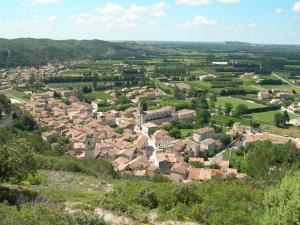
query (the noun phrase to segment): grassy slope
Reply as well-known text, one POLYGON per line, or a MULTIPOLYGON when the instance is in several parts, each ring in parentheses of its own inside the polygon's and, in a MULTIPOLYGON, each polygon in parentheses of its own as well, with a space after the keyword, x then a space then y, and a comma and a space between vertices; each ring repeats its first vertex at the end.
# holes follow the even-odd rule
POLYGON ((241 99, 230 97, 218 97, 217 104, 219 105, 223 105, 223 107, 226 103, 230 103, 232 104, 234 108, 238 105, 241 104, 245 104, 249 109, 256 108, 262 108, 266 106, 259 104, 246 101, 241 99))

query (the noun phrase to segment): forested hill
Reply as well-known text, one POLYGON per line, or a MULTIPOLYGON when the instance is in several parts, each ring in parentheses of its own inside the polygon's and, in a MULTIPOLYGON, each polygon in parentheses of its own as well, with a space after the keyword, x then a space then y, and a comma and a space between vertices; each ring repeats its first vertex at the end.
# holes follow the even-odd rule
POLYGON ((28 38, 26 39, 14 39, 10 40, 6 39, 0 39, 0 67, 8 66, 12 67, 17 66, 38 66, 46 64, 49 62, 60 62, 78 60, 95 60, 110 57, 116 58, 121 57, 139 56, 139 55, 155 53, 157 51, 153 47, 140 45, 134 42, 109 42, 98 40, 65 40, 35 39, 28 38))

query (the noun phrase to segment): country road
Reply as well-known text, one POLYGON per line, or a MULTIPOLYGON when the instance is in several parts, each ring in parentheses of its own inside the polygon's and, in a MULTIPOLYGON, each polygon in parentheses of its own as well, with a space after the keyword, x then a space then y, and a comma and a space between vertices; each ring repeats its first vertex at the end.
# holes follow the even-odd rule
POLYGON ((295 88, 299 89, 300 87, 294 84, 293 84, 287 80, 278 75, 278 74, 273 73, 271 74, 285 83, 295 88))

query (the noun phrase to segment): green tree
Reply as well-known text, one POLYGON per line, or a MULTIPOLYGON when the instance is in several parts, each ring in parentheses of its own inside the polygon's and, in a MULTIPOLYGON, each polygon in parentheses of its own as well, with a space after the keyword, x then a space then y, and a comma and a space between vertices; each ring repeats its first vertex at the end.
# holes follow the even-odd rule
POLYGON ((285 110, 283 113, 283 118, 286 124, 290 121, 290 118, 288 112, 285 110))
POLYGON ((272 190, 266 192, 264 202, 264 215, 262 221, 262 225, 299 225, 300 223, 300 174, 299 172, 293 175, 289 175, 284 178, 279 186, 272 190))
POLYGON ((226 146, 228 146, 231 142, 232 141, 230 136, 225 134, 224 134, 220 136, 219 140, 226 146))
POLYGON ((282 113, 276 113, 274 116, 274 121, 276 126, 279 127, 284 127, 285 125, 285 119, 282 113))
POLYGON ((209 111, 204 109, 200 110, 198 110, 196 114, 195 121, 195 125, 197 128, 202 127, 208 124, 209 124, 211 117, 211 115, 209 111))
POLYGON ((233 112, 233 116, 235 117, 239 117, 244 114, 247 114, 248 108, 245 104, 239 104, 233 112))
POLYGON ((175 127, 173 128, 169 131, 169 132, 172 138, 173 137, 177 139, 180 139, 181 137, 181 133, 179 129, 175 127))
POLYGON ((147 111, 148 109, 148 105, 146 101, 144 100, 143 99, 140 103, 141 107, 142 107, 143 111, 147 111))
POLYGON ((0 146, 0 178, 3 180, 7 180, 11 178, 15 178, 18 182, 19 181, 26 177, 29 173, 34 173, 36 168, 36 164, 29 144, 25 139, 21 138, 15 138, 4 144, 0 146))
POLYGON ((7 114, 11 112, 12 106, 11 108, 11 104, 9 100, 5 95, 1 94, 0 95, 0 119, 2 118, 2 114, 3 112, 7 114))
POLYGON ((225 114, 228 115, 230 114, 233 108, 233 105, 230 103, 225 103, 225 114))

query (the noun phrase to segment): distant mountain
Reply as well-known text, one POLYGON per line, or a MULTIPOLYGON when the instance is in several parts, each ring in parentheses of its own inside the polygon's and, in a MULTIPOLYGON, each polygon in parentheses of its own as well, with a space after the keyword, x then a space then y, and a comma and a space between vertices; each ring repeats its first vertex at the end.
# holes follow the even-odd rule
POLYGON ((150 46, 146 46, 133 42, 109 42, 98 40, 63 40, 37 39, 25 38, 23 39, 0 39, 0 67, 11 66, 38 66, 46 64, 49 62, 61 62, 79 60, 96 60, 110 57, 113 58, 123 58, 135 56, 140 56, 146 54, 155 54, 158 50, 150 46))

